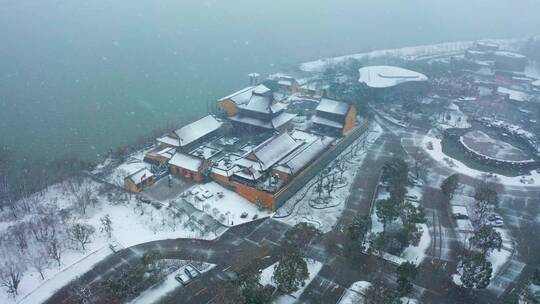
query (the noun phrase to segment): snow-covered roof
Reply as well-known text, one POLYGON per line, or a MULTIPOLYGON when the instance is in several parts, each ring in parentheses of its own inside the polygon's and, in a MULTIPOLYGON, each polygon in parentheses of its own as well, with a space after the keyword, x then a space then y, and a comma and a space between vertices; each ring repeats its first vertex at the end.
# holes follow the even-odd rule
POLYGON ((279 76, 278 84, 281 85, 288 86, 292 86, 295 80, 293 77, 287 76, 281 76, 280 78, 279 76))
POLYGON ((303 142, 296 141, 287 133, 283 133, 279 135, 274 136, 267 140, 262 143, 253 149, 253 155, 257 158, 261 165, 261 170, 266 170, 276 163, 283 159, 286 156, 300 146, 303 142))
POLYGON ((264 85, 261 84, 257 86, 253 89, 253 94, 260 95, 268 95, 271 91, 271 89, 270 89, 264 85))
POLYGON ((477 41, 476 44, 478 46, 482 46, 494 48, 499 48, 499 44, 495 43, 496 42, 482 41, 477 41))
POLYGON ((214 162, 212 162, 212 166, 211 171, 214 173, 219 174, 223 176, 230 176, 239 169, 236 164, 236 161, 243 158, 239 155, 231 153, 226 155, 220 159, 214 162))
POLYGON ((495 55, 505 57, 513 58, 517 58, 522 59, 527 57, 521 54, 507 51, 498 51, 494 53, 495 55))
POLYGON ((271 108, 273 101, 273 97, 268 95, 261 95, 253 94, 247 104, 240 107, 243 109, 255 112, 264 113, 268 114, 271 113, 271 108))
POLYGON ((233 116, 229 117, 230 120, 242 123, 251 125, 268 129, 272 129, 273 127, 271 123, 267 121, 252 117, 240 114, 233 116))
POLYGON ((327 126, 341 129, 344 127, 343 123, 338 122, 322 117, 316 115, 312 117, 312 121, 313 123, 327 126))
POLYGON ((157 141, 162 143, 176 147, 179 147, 180 145, 179 140, 170 136, 166 135, 166 136, 161 137, 157 139, 157 141))
POLYGON ((360 77, 358 82, 364 83, 368 86, 374 88, 386 88, 395 86, 407 82, 414 82, 427 81, 428 77, 423 74, 396 66, 367 66, 359 69, 360 77))
POLYGON ((251 97, 254 86, 250 86, 222 98, 217 101, 223 101, 229 99, 230 99, 234 102, 239 105, 248 103, 251 97))
POLYGON ((254 167, 243 167, 233 173, 233 175, 235 175, 241 177, 245 179, 252 180, 258 180, 262 175, 262 173, 254 167))
POLYGON ((324 136, 320 136, 310 133, 298 130, 297 130, 290 136, 294 138, 303 138, 304 144, 295 151, 294 151, 282 160, 276 168, 277 170, 291 174, 296 174, 312 161, 321 153, 326 150, 335 139, 332 137, 324 136))
POLYGON ((212 115, 208 115, 198 120, 175 131, 175 133, 178 137, 180 147, 185 146, 217 130, 222 126, 222 122, 218 120, 212 115))
POLYGON ((151 151, 151 153, 157 156, 164 157, 168 159, 172 158, 172 157, 176 151, 176 149, 172 147, 168 147, 158 150, 151 151))
POLYGON ((288 106, 284 103, 280 102, 276 102, 270 106, 270 109, 272 113, 278 113, 286 109, 287 107, 288 106))
POLYGON ((136 184, 143 182, 148 179, 154 176, 152 172, 146 168, 143 168, 139 170, 128 176, 129 180, 130 179, 136 184))
POLYGON ((284 112, 280 114, 272 119, 272 126, 277 129, 278 128, 292 120, 292 119, 298 115, 290 113, 288 113, 284 112))
POLYGON ((293 119, 297 115, 289 113, 283 112, 270 120, 268 121, 253 117, 240 114, 233 116, 229 117, 230 120, 259 127, 270 129, 276 129, 280 127, 293 119))
POLYGON ((202 165, 203 164, 203 160, 199 158, 186 154, 178 152, 172 157, 172 158, 169 162, 170 165, 174 165, 174 166, 187 169, 194 172, 197 172, 202 165))
POLYGON ((503 87, 498 87, 497 92, 500 94, 508 95, 510 100, 519 101, 529 101, 530 97, 527 93, 507 88, 503 87))
POLYGON ((539 80, 533 81, 532 84, 533 86, 540 87, 540 78, 539 80))
POLYGON ((222 152, 218 149, 203 145, 198 147, 190 152, 188 153, 193 156, 205 159, 209 159, 216 155, 222 152))
POLYGON ((319 103, 319 104, 316 109, 316 111, 324 112, 329 113, 340 115, 346 115, 350 108, 350 104, 343 102, 325 98, 323 98, 319 103))

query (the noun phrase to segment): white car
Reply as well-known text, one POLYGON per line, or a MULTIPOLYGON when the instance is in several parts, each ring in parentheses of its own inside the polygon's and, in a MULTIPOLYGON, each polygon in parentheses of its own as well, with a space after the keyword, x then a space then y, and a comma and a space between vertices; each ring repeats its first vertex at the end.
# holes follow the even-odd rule
POLYGON ((505 223, 501 220, 495 220, 493 221, 489 221, 488 224, 489 225, 493 227, 502 227, 504 224, 505 223))
POLYGON ((175 279, 183 285, 185 286, 191 282, 191 279, 184 273, 180 273, 175 276, 175 279))
POLYGON ((414 202, 418 202, 419 200, 417 196, 415 195, 406 195, 405 198, 410 201, 414 202))
POLYGON ((199 276, 199 272, 192 266, 191 265, 187 265, 184 270, 187 275, 192 279, 193 279, 199 276))

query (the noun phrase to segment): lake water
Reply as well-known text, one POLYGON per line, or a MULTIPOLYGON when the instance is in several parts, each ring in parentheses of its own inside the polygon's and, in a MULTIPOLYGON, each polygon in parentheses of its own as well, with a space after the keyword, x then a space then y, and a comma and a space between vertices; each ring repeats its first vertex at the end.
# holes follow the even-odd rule
POLYGON ((292 64, 314 59, 382 48, 390 48, 447 41, 487 38, 503 38, 536 34, 540 26, 540 1, 531 0, 511 1, 484 0, 472 1, 393 0, 343 1, 284 0, 265 1, 229 0, 225 1, 149 0, 84 1, 80 0, 3 0, 0 11, 0 144, 7 146, 20 158, 41 159, 58 157, 69 152, 75 152, 86 158, 92 158, 112 147, 131 142, 140 134, 174 121, 186 121, 200 116, 207 111, 207 104, 246 85, 248 72, 272 73, 292 64))

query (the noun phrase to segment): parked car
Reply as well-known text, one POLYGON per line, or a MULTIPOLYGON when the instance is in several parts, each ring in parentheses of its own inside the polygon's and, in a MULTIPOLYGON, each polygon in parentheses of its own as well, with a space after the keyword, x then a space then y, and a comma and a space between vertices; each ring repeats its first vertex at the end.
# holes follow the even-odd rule
POLYGON ((419 200, 417 196, 415 195, 405 195, 405 198, 410 201, 414 202, 418 202, 419 200))
POLYGON ((490 214, 487 219, 490 221, 495 221, 500 220, 498 221, 503 221, 503 218, 500 216, 496 214, 490 214))
POLYGON ((488 224, 489 225, 493 227, 502 227, 504 224, 505 223, 501 220, 496 220, 494 221, 489 221, 488 224))
POLYGON ((452 213, 452 218, 455 219, 461 220, 462 219, 467 219, 469 218, 468 215, 459 213, 454 213, 453 215, 452 213))
POLYGON ((152 203, 151 200, 148 199, 143 197, 140 195, 138 195, 137 198, 140 202, 148 204, 151 204, 152 203))
POLYGON ((191 279, 184 273, 180 273, 175 276, 175 279, 183 285, 185 286, 191 282, 191 279))
POLYGON ((193 279, 199 276, 199 272, 191 265, 187 265, 184 270, 187 275, 192 279, 193 279))

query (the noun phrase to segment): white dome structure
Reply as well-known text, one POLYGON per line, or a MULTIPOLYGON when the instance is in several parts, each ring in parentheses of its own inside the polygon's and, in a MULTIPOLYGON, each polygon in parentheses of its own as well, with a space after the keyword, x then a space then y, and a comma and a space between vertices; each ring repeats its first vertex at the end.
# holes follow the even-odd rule
POLYGON ((365 83, 368 87, 375 88, 387 88, 399 85, 400 84, 408 82, 420 82, 427 81, 428 77, 423 74, 402 68, 393 66, 367 66, 359 69, 359 76, 360 74, 359 83, 365 83))

